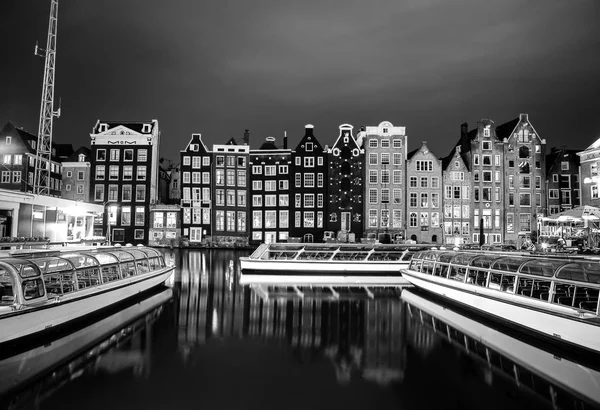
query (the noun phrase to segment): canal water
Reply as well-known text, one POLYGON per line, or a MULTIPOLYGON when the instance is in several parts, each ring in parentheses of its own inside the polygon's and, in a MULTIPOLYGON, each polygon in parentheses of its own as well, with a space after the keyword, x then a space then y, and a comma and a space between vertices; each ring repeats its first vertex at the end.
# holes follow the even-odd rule
POLYGON ((337 299, 327 288, 304 289, 303 298, 293 290, 262 292, 239 285, 239 258, 249 252, 217 250, 163 250, 167 261, 177 266, 173 280, 167 285, 41 343, 8 352, 0 352, 0 408, 21 409, 191 409, 208 408, 231 409, 510 409, 595 409, 600 396, 598 368, 569 357, 472 317, 414 290, 395 288, 374 290, 372 297, 360 289, 341 289, 337 299))

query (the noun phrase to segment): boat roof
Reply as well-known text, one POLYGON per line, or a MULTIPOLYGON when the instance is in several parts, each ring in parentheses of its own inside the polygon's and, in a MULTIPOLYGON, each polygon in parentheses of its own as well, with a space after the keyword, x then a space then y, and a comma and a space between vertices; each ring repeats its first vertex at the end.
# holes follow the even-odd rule
POLYGON ((159 256, 161 252, 149 247, 116 247, 102 246, 100 247, 79 247, 75 248, 69 247, 54 249, 32 250, 17 250, 5 252, 0 257, 0 264, 4 264, 9 265, 23 276, 28 270, 25 268, 34 266, 40 268, 45 273, 49 273, 53 271, 69 270, 97 266, 114 263, 132 261, 159 256))
POLYGON ((458 251, 446 251, 429 250, 416 253, 412 259, 419 259, 483 269, 488 269, 548 277, 553 277, 577 281, 600 284, 600 262, 599 258, 573 257, 546 257, 545 255, 504 253, 482 253, 458 251))

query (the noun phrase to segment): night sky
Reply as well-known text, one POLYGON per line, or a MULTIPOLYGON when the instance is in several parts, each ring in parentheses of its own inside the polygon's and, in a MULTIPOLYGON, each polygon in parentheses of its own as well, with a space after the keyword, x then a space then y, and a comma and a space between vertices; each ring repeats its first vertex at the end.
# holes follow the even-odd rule
MULTIPOLYGON (((331 146, 337 137, 339 124, 376 125, 385 120, 406 127, 410 149, 417 148, 424 139, 437 156, 446 156, 460 134, 460 123, 468 121, 470 130, 480 118, 491 118, 497 126, 525 112, 548 147, 565 145, 575 149, 584 149, 600 137, 600 0, 300 0, 216 0, 212 1, 176 0, 61 0, 59 4, 55 100, 62 96, 62 116, 54 121, 54 142, 89 145, 89 134, 97 119, 112 121, 137 121, 157 119, 162 130, 161 156, 176 160, 193 133, 201 133, 206 144, 224 143, 231 137, 241 138, 246 127, 251 131, 251 148, 258 148, 267 136, 275 136, 279 146, 285 130, 293 149, 304 134, 304 124, 314 124, 318 141, 331 146)), ((36 135, 38 127, 44 60, 33 55, 34 44, 46 45, 50 0, 0 0, 0 44, 3 57, 0 66, 0 125, 9 120, 36 135)))

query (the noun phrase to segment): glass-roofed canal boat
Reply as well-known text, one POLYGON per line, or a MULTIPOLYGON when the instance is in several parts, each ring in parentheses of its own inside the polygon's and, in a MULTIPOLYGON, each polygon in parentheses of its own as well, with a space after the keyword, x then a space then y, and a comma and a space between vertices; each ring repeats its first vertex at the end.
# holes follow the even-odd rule
POLYGON ((395 245, 332 243, 321 244, 295 243, 262 244, 248 257, 240 257, 241 277, 240 284, 278 284, 291 283, 296 285, 325 283, 329 284, 394 285, 408 285, 407 281, 400 276, 399 269, 407 267, 413 254, 417 251, 432 248, 427 245, 393 244, 395 245))
POLYGON ((39 334, 84 317, 163 283, 172 275, 175 266, 167 266, 161 253, 150 247, 109 247, 37 251, 14 253, 8 257, 0 257, 0 345, 26 337, 39 334))
POLYGON ((598 315, 598 298, 600 287, 600 259, 577 257, 568 258, 504 253, 477 253, 434 250, 415 253, 408 268, 401 271, 404 278, 417 287, 438 295, 493 319, 556 342, 596 353, 600 353, 600 319, 598 315))

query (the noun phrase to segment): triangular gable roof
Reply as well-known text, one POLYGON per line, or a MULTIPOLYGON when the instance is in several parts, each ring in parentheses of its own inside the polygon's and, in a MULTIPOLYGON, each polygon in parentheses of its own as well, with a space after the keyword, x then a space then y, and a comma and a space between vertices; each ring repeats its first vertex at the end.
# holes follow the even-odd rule
POLYGON ((201 134, 197 133, 198 134, 192 134, 190 141, 189 141, 184 150, 180 151, 181 152, 188 152, 190 147, 190 144, 199 144, 204 153, 210 153, 210 152, 204 142, 202 141, 201 134))
POLYGON ((309 124, 305 128, 305 133, 304 135, 299 142, 294 150, 295 151, 302 151, 301 147, 307 142, 310 137, 313 144, 313 150, 315 146, 316 148, 317 146, 318 151, 324 151, 324 148, 320 143, 314 134, 313 130, 313 126, 309 124))
POLYGON ((441 159, 442 161, 442 170, 445 171, 451 163, 456 160, 460 160, 464 165, 468 172, 469 171, 470 171, 468 163, 466 162, 461 154, 462 153, 458 153, 455 146, 452 150, 449 155, 441 159))
POLYGON ((349 124, 343 124, 339 126, 339 128, 340 132, 335 142, 332 146, 333 149, 339 145, 343 145, 346 143, 340 142, 342 137, 347 133, 351 138, 350 137, 351 142, 349 142, 349 145, 353 145, 357 148, 363 151, 363 148, 358 146, 358 144, 352 133, 353 126, 349 124))

